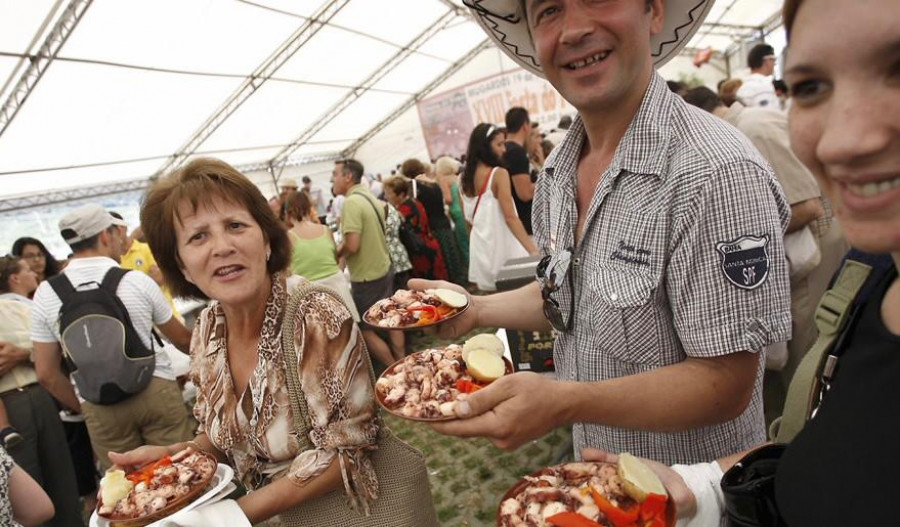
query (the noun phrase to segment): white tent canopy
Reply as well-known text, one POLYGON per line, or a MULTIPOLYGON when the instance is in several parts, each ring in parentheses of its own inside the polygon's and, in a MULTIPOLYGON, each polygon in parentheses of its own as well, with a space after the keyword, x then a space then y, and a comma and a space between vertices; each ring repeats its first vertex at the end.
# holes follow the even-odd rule
MULTIPOLYGON (((324 181, 331 160, 351 152, 375 170, 385 170, 409 155, 425 155, 414 103, 426 95, 516 68, 491 45, 457 0, 0 0, 0 197, 0 213, 55 202, 53 196, 73 197, 141 188, 140 182, 196 156, 211 155, 241 167, 262 185, 271 186, 278 174, 311 174, 324 181), (84 189, 74 192, 52 193, 70 187, 84 189)), ((778 24, 779 0, 719 0, 681 60, 688 65, 694 49, 713 48, 720 59, 736 53, 746 41, 762 37, 778 24)), ((719 63, 719 78, 728 74, 719 63)))

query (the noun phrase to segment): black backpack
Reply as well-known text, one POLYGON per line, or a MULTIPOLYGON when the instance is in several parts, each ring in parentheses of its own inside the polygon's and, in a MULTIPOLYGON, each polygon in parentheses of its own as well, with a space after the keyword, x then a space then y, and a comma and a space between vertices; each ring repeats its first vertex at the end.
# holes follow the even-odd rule
POLYGON ((126 307, 116 293, 120 280, 130 271, 114 266, 107 272, 98 288, 78 291, 63 273, 47 280, 62 302, 59 314, 60 339, 67 365, 81 396, 89 402, 102 405, 116 404, 142 391, 150 383, 155 367, 155 355, 152 338, 150 350, 145 346, 132 324, 126 307))

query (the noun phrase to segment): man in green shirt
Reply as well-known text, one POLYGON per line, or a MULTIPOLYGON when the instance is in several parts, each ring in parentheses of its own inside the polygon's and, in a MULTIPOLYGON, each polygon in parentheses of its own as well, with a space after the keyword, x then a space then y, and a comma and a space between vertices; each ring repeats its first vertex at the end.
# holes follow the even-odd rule
MULTIPOLYGON (((342 208, 341 223, 342 242, 338 247, 338 258, 346 257, 350 275, 352 296, 361 317, 376 301, 393 295, 393 273, 385 236, 385 213, 384 204, 378 201, 361 181, 364 170, 362 163, 351 159, 336 162, 333 171, 333 190, 336 195, 344 195, 346 199, 342 208)), ((376 358, 387 366, 403 355, 403 347, 394 350, 372 329, 363 329, 362 333, 368 347, 376 358)))

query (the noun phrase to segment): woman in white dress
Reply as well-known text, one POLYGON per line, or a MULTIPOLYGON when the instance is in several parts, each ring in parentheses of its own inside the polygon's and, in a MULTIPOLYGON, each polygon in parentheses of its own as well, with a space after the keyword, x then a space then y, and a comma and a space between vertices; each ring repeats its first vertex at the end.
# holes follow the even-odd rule
POLYGON ((460 190, 466 220, 471 226, 470 242, 469 279, 484 291, 495 291, 498 272, 508 260, 537 254, 537 248, 525 229, 517 214, 512 195, 510 176, 506 170, 500 166, 506 138, 505 132, 493 125, 482 123, 475 127, 469 139, 465 168, 460 177, 460 190))

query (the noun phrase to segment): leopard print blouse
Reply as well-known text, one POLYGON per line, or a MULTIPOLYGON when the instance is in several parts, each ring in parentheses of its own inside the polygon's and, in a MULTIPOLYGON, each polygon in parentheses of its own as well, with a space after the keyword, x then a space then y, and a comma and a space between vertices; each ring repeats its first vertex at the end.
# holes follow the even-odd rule
POLYGON ((286 477, 301 486, 322 473, 341 452, 343 459, 339 458, 345 488, 353 506, 367 510, 377 497, 378 485, 373 467, 367 453, 375 448, 379 424, 371 379, 360 332, 347 308, 332 296, 322 293, 311 293, 299 312, 307 316, 296 318, 294 336, 299 364, 289 365, 298 369, 312 424, 308 437, 314 448, 302 451, 294 426, 285 377, 285 358, 282 352, 282 321, 289 294, 302 279, 293 276, 287 282, 283 274, 273 276, 271 293, 265 309, 265 318, 258 342, 258 363, 243 394, 235 394, 229 367, 227 347, 227 322, 221 306, 216 301, 203 311, 194 330, 191 347, 191 377, 199 392, 193 413, 201 425, 198 433, 205 433, 218 450, 225 454, 247 489, 258 489, 271 482, 286 477))

